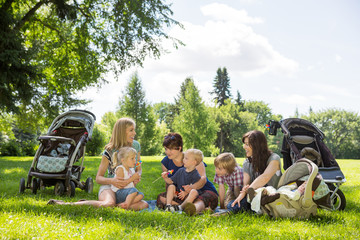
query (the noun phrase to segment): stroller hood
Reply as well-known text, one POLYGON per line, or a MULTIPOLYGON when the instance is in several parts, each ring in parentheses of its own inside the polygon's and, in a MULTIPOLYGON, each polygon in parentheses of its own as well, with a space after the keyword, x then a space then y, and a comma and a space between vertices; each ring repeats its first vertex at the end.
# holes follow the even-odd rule
POLYGON ((89 138, 91 139, 92 133, 96 118, 95 115, 90 112, 82 110, 71 110, 69 111, 64 113, 56 117, 53 121, 51 125, 48 130, 48 135, 50 135, 53 130, 57 129, 63 125, 68 120, 80 123, 83 125, 88 133, 89 138))

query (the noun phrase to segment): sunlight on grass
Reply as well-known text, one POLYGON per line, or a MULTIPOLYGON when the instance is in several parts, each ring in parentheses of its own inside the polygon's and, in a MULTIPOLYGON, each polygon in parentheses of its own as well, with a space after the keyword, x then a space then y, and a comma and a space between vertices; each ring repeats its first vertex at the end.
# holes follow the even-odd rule
MULTIPOLYGON (((23 195, 18 193, 20 177, 26 178, 32 161, 31 157, 0 157, 0 212, 0 230, 2 239, 161 239, 360 239, 360 201, 360 161, 354 160, 338 160, 347 180, 340 188, 346 196, 347 206, 344 211, 332 212, 319 209, 317 216, 306 220, 288 219, 273 219, 266 216, 261 216, 250 214, 240 214, 217 218, 211 217, 208 213, 194 217, 189 217, 183 214, 174 214, 156 210, 152 212, 145 211, 139 212, 126 211, 118 208, 101 208, 97 209, 89 206, 61 206, 46 205, 47 201, 52 198, 61 199, 65 201, 77 201, 81 199, 97 199, 98 184, 94 183, 94 193, 89 194, 77 188, 74 198, 54 196, 53 186, 40 191, 35 195, 28 188, 23 195)), ((153 181, 161 175, 161 156, 142 156, 143 166, 142 180, 137 187, 145 194, 145 200, 155 200, 158 193, 164 191, 165 185, 162 179, 153 183, 153 181)), ((101 157, 86 157, 84 163, 85 169, 82 175, 82 182, 89 176, 95 179, 101 157)), ((206 171, 209 179, 213 181, 214 173, 213 158, 204 158, 207 165, 206 171)), ((244 159, 239 158, 237 163, 242 164, 244 159)))

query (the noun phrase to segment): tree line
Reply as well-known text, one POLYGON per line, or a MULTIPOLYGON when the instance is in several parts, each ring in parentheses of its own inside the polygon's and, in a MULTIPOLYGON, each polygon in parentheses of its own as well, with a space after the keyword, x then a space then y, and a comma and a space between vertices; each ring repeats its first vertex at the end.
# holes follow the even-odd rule
MULTIPOLYGON (((66 110, 86 105, 87 100, 75 95, 92 86, 100 86, 105 83, 104 76, 108 71, 116 72, 116 77, 131 66, 141 66, 146 56, 158 57, 164 52, 162 40, 166 39, 171 41, 175 48, 183 43, 167 34, 165 28, 182 25, 172 17, 171 5, 162 0, 156 1, 90 0, 86 1, 50 0, 33 1, 29 0, 0 0, 0 95, 0 155, 34 155, 38 145, 37 137, 45 131, 55 117, 66 110)), ((109 138, 113 124, 119 117, 128 116, 137 122, 137 138, 142 146, 142 155, 157 155, 162 153, 162 137, 170 131, 178 131, 184 136, 185 148, 195 147, 202 149, 207 157, 226 151, 232 152, 237 156, 243 156, 241 137, 243 133, 255 129, 265 131, 265 125, 269 119, 280 120, 283 116, 274 114, 268 104, 261 101, 245 101, 238 90, 236 96, 231 96, 228 72, 225 67, 217 69, 213 83, 213 104, 207 106, 200 97, 199 90, 191 77, 185 79, 172 103, 163 102, 152 104, 148 103, 138 74, 134 73, 119 101, 117 109, 102 116, 101 123, 95 125, 93 139, 87 148, 90 155, 98 155, 109 138)), ((327 109, 314 113, 310 107, 309 114, 298 115, 297 110, 293 116, 307 119, 319 127, 326 135, 325 141, 337 158, 360 158, 360 150, 359 118, 358 114, 340 109, 327 109)), ((271 149, 278 152, 283 138, 279 136, 267 136, 271 149)))
MULTIPOLYGON (((283 135, 278 133, 277 136, 272 136, 267 133, 266 126, 269 120, 282 120, 282 115, 274 114, 268 104, 261 101, 249 101, 242 99, 240 92, 233 98, 230 92, 230 80, 226 67, 218 69, 213 81, 213 90, 211 94, 213 98, 213 104, 207 105, 201 98, 199 89, 192 78, 186 78, 180 86, 180 90, 173 103, 163 102, 151 104, 146 100, 146 94, 143 88, 141 79, 136 71, 129 80, 125 89, 120 98, 116 109, 103 115, 100 123, 96 123, 93 132, 93 140, 87 144, 87 151, 89 155, 99 155, 108 141, 113 127, 117 119, 125 116, 133 118, 136 123, 136 139, 141 143, 143 155, 159 155, 163 153, 162 141, 164 136, 169 132, 178 132, 184 137, 184 148, 197 148, 202 150, 205 156, 215 156, 222 152, 231 152, 238 157, 244 156, 241 139, 243 134, 251 130, 259 130, 265 132, 270 148, 275 152, 280 153, 283 135)), ((339 109, 327 109, 315 112, 310 108, 309 113, 301 115, 296 111, 293 117, 297 117, 309 120, 325 133, 325 142, 336 158, 360 159, 360 118, 358 114, 339 109)), ((12 115, 8 115, 7 122, 3 122, 7 128, 3 128, 0 136, 1 140, 0 155, 34 155, 38 143, 35 138, 46 129, 44 128, 35 132, 28 132, 10 120, 12 115)))

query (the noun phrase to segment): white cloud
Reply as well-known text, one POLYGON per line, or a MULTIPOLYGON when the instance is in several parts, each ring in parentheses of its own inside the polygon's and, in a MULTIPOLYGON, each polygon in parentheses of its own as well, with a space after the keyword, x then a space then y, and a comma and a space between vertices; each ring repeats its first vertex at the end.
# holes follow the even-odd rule
POLYGON ((256 17, 250 17, 245 10, 238 10, 230 7, 224 4, 217 3, 213 3, 213 4, 206 5, 202 7, 201 8, 201 12, 202 12, 204 16, 208 16, 213 18, 213 19, 222 21, 238 23, 239 24, 243 23, 244 24, 254 24, 263 23, 263 19, 256 17))
POLYGON ((256 34, 248 24, 253 23, 262 23, 262 19, 250 17, 245 10, 238 10, 223 4, 214 4, 216 3, 201 7, 204 14, 211 18, 202 25, 193 24, 188 22, 183 22, 185 30, 178 27, 173 28, 170 32, 170 35, 183 41, 186 45, 171 53, 163 56, 158 61, 150 60, 145 63, 146 67, 155 71, 166 71, 176 73, 180 73, 196 74, 196 72, 209 72, 214 73, 219 66, 226 66, 230 72, 237 72, 245 76, 259 76, 269 73, 285 75, 291 75, 298 70, 298 63, 295 61, 284 56, 275 50, 266 38, 260 34, 256 34))
POLYGON ((336 62, 339 63, 342 61, 342 57, 340 55, 336 55, 335 58, 336 62))

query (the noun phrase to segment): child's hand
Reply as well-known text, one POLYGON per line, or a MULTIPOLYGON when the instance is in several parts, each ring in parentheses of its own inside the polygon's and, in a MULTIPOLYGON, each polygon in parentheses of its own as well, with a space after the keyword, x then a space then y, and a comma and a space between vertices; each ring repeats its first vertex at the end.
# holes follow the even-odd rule
POLYGON ((187 192, 180 189, 180 191, 177 196, 179 196, 177 197, 181 200, 184 200, 188 194, 187 192))
POLYGON ((162 176, 163 180, 164 179, 168 178, 168 172, 163 172, 161 176, 162 176))
POLYGON ((139 182, 141 177, 139 173, 137 172, 136 171, 133 175, 134 179, 134 181, 138 181, 139 182))

